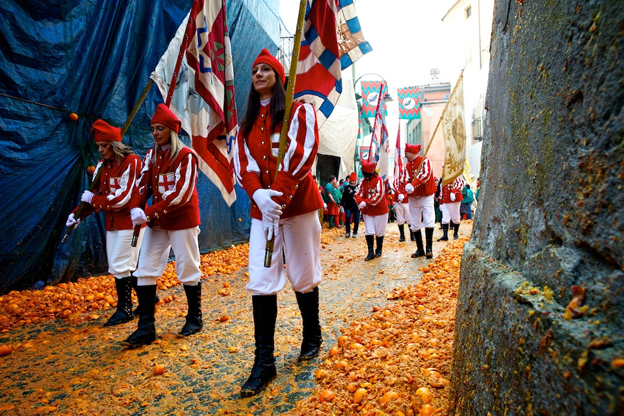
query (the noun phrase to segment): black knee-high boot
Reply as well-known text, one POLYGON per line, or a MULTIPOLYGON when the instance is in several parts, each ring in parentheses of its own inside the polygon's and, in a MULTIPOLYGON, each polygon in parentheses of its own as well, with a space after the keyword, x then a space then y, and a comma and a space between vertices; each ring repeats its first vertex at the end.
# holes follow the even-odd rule
POLYGON ((449 224, 442 224, 443 236, 438 239, 437 241, 448 241, 448 236, 449 224))
POLYGON ((250 376, 242 387, 240 393, 242 397, 249 397, 255 395, 264 389, 269 382, 276 376, 276 372, 274 352, 274 339, 275 325, 277 313, 277 295, 268 295, 264 296, 252 296, 254 326, 255 350, 255 357, 250 376))
POLYGON ((115 278, 116 290, 118 299, 117 304, 117 308, 115 312, 104 325, 104 327, 114 326, 131 321, 134 317, 132 309, 132 300, 131 296, 132 286, 131 277, 129 276, 119 279, 115 278))
POLYGON ((426 258, 429 258, 428 259, 433 257, 432 248, 432 242, 434 229, 435 228, 431 227, 429 228, 425 228, 426 244, 426 258))
POLYGON ((384 236, 380 236, 382 237, 376 237, 377 249, 376 247, 375 253, 375 257, 381 257, 382 253, 384 236))
POLYGON ((374 247, 374 235, 365 235, 366 240, 368 249, 368 254, 366 258, 365 259, 366 262, 375 258, 374 247))
POLYGON ((455 240, 459 238, 458 234, 458 230, 460 225, 460 223, 453 223, 453 228, 454 232, 453 237, 455 240))
POLYGON ((132 333, 122 344, 129 347, 135 347, 149 344, 156 340, 155 317, 155 301, 156 285, 150 285, 148 286, 137 286, 136 290, 139 301, 139 318, 137 330, 132 333))
POLYGON ((201 280, 197 285, 193 286, 187 285, 183 285, 187 299, 188 310, 185 323, 179 335, 188 336, 197 333, 202 329, 203 325, 201 306, 201 280))
MULTIPOLYGON (((138 297, 137 285, 138 287, 137 281, 137 277, 131 274, 132 289, 134 289, 138 297)), ((137 307, 133 312, 134 317, 138 317, 140 313, 139 311, 139 307, 137 305, 137 307)), ((155 294, 155 304, 157 304, 160 300, 156 292, 155 294)))
POLYGON ((415 239, 417 247, 417 251, 412 254, 411 257, 414 258, 425 256, 425 252, 423 248, 423 245, 422 232, 420 229, 414 232, 415 236, 415 239))
POLYGON ((399 242, 403 242, 405 241, 405 237, 404 226, 406 224, 400 224, 402 225, 398 225, 399 230, 400 234, 400 237, 399 242))
POLYGON ((319 319, 319 291, 317 286, 312 292, 306 293, 295 292, 298 305, 301 312, 303 324, 303 338, 299 360, 302 361, 309 360, 319 355, 320 347, 323 341, 319 319))
POLYGON ((410 241, 415 241, 416 239, 415 234, 411 229, 410 227, 409 232, 410 230, 410 241))

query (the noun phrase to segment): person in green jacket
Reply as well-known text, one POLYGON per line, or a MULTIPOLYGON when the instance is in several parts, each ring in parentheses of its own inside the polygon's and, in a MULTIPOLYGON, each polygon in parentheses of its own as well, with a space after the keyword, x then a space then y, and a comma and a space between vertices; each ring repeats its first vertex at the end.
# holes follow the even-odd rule
POLYGON ((460 209, 460 213, 463 218, 470 220, 472 219, 471 205, 474 200, 473 193, 471 189, 469 184, 466 184, 462 190, 462 194, 463 200, 462 198, 460 209))
POLYGON ((326 184, 325 189, 327 198, 329 202, 327 202, 329 226, 330 230, 334 226, 339 227, 339 206, 341 201, 342 195, 338 187, 338 182, 336 176, 331 176, 329 183, 326 184))

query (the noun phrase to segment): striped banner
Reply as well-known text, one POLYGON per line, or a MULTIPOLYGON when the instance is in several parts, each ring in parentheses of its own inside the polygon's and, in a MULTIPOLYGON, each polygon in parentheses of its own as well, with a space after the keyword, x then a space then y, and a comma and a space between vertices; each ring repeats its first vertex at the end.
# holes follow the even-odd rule
POLYGON ((399 119, 420 119, 420 109, 422 97, 422 94, 419 87, 409 87, 405 88, 401 88, 397 89, 397 93, 399 102, 399 119))

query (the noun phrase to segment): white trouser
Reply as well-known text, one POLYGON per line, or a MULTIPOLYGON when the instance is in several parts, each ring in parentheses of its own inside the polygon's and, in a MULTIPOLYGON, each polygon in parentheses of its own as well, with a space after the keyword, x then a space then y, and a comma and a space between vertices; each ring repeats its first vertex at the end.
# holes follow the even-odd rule
POLYGON ((249 282, 246 287, 253 295, 272 295, 282 290, 285 284, 284 265, 282 251, 286 260, 286 273, 294 291, 302 293, 310 292, 321 283, 322 271, 320 261, 320 245, 321 227, 317 210, 285 219, 280 219, 279 224, 280 232, 274 240, 274 247, 271 264, 269 268, 264 267, 264 263, 266 239, 262 226, 262 221, 252 218, 250 234, 249 259, 249 282))
POLYGON ((409 196, 410 226, 411 230, 415 232, 424 227, 427 228, 433 228, 435 224, 434 194, 426 196, 409 196))
POLYGON ((396 219, 397 225, 401 225, 407 223, 405 222, 409 222, 409 204, 400 202, 402 203, 397 202, 394 206, 395 206, 396 219))
POLYGON ((440 205, 440 209, 442 213, 442 224, 449 224, 449 221, 452 221, 454 223, 459 224, 461 220, 460 213, 460 206, 461 202, 452 202, 450 203, 445 203, 440 205))
POLYGON ((199 227, 179 230, 167 230, 148 228, 145 232, 143 247, 140 253, 138 268, 134 275, 137 277, 137 286, 155 285, 157 278, 164 274, 171 248, 175 256, 175 268, 178 280, 184 284, 193 286, 198 284, 202 275, 200 268, 200 256, 198 244, 199 227))
POLYGON ((388 217, 388 213, 374 216, 364 214, 363 216, 365 228, 365 235, 374 235, 377 237, 383 237, 385 233, 387 225, 388 217))
POLYGON ((129 277, 136 269, 141 245, 144 233, 144 228, 142 228, 138 238, 136 247, 131 247, 131 243, 133 235, 133 230, 114 230, 106 232, 106 248, 108 264, 108 272, 118 279, 129 277))

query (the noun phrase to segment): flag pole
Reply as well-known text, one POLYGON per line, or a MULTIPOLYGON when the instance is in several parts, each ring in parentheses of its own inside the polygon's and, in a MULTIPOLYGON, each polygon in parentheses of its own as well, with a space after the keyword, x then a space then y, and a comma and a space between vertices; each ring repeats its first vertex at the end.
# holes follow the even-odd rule
MULTIPOLYGON (((280 137, 275 178, 278 176, 280 166, 285 156, 286 150, 288 126, 290 119, 294 97, 294 91, 303 29, 307 0, 300 0, 298 17, 295 35, 287 86, 284 115, 280 133, 280 137)), ((265 252, 264 267, 270 267, 274 245, 274 235, 271 239, 266 241, 265 252)))
POLYGON ((147 84, 137 102, 128 117, 126 121, 121 130, 121 135, 122 139, 128 129, 132 121, 146 97, 153 83, 153 79, 149 79, 147 84))

